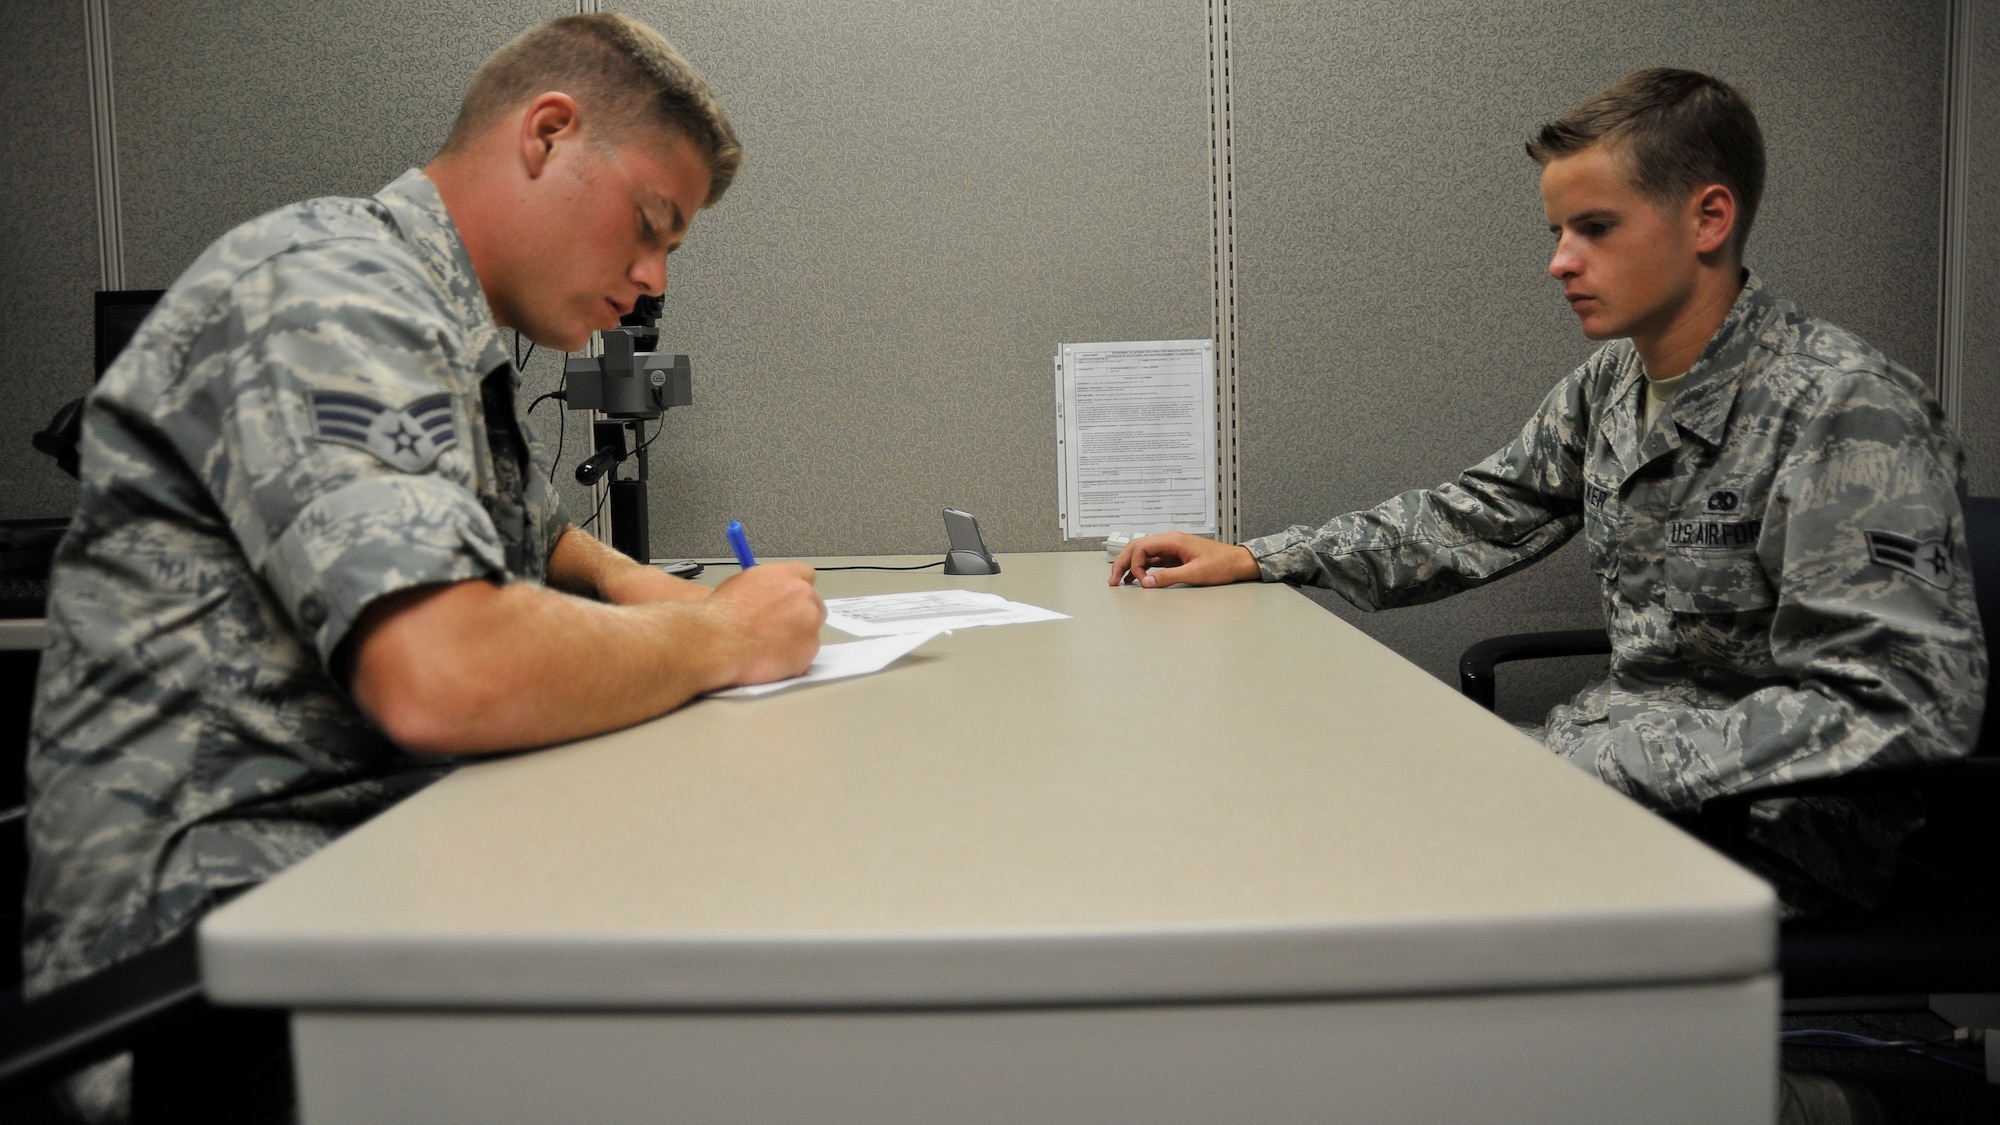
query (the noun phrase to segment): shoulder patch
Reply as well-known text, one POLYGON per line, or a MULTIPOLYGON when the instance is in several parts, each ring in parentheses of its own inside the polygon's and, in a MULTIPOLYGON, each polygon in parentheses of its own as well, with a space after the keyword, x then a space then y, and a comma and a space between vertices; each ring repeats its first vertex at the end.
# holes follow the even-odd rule
POLYGON ((363 395, 345 392, 313 391, 311 395, 315 435, 319 441, 342 444, 365 450, 401 472, 419 472, 429 467, 441 453, 457 443, 449 392, 420 397, 398 410, 363 395))
POLYGON ((1950 588, 1953 578, 1953 550, 1949 539, 1919 539, 1888 531, 1864 529, 1863 534, 1871 562, 1908 574, 1932 586, 1942 589, 1950 588))

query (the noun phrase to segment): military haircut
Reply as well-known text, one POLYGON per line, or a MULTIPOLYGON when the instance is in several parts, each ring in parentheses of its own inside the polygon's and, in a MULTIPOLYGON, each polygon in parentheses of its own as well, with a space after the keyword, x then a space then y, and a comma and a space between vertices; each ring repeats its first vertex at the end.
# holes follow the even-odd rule
POLYGON ((574 97, 599 138, 607 143, 623 139, 638 126, 662 127, 687 138, 702 157, 712 180, 704 207, 718 202, 742 165, 743 151, 731 124, 703 78, 665 37, 645 24, 618 12, 567 15, 532 28, 495 52, 474 75, 442 152, 458 151, 499 118, 545 92, 560 91, 574 97))
POLYGON ((1739 263, 1760 201, 1765 179, 1765 152, 1760 128, 1748 101, 1728 83, 1700 72, 1658 67, 1634 71, 1545 127, 1525 145, 1528 155, 1541 166, 1599 144, 1622 148, 1630 163, 1634 188, 1662 205, 1678 207, 1694 189, 1717 182, 1729 188, 1736 200, 1737 214, 1731 242, 1739 263))

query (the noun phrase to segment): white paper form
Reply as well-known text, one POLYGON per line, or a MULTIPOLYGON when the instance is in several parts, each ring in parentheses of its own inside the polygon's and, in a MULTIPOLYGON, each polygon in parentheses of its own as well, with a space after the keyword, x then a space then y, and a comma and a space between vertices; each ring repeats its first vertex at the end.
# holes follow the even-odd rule
POLYGON ((1061 345, 1056 364, 1060 506, 1065 539, 1102 538, 1116 531, 1145 532, 1176 529, 1211 535, 1217 531, 1214 344, 1205 339, 1061 345))
POLYGON ((997 594, 955 589, 828 599, 826 624, 850 635, 870 637, 1064 619, 1069 615, 1009 600, 997 594))
POLYGON ((713 698, 744 698, 760 696, 802 685, 865 675, 880 671, 943 632, 939 629, 920 632, 912 632, 841 644, 823 645, 805 673, 797 677, 755 685, 740 686, 710 693, 713 698))

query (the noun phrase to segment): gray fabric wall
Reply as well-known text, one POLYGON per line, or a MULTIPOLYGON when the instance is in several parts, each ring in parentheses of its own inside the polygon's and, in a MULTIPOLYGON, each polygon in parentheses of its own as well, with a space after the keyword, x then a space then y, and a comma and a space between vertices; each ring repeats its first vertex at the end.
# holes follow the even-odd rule
MULTIPOLYGON (((1933 371, 1944 6, 1900 3, 1581 3, 1480 5, 1368 0, 1326 6, 1306 0, 1241 0, 1234 4, 1242 522, 1246 535, 1312 522, 1446 479, 1510 440, 1548 389, 1591 351, 1545 270, 1552 245, 1524 142, 1533 130, 1632 68, 1666 64, 1709 70, 1741 85, 1766 129, 1770 185, 1750 244, 1749 265, 1809 309, 1855 329, 1919 374, 1933 371)), ((1436 674, 1453 677, 1458 651, 1486 634, 1601 625, 1597 595, 1572 545, 1525 574, 1443 603, 1368 615, 1328 595, 1321 601, 1436 674)), ((1537 683, 1523 709, 1534 712, 1556 688, 1537 683)))
POLYGON ((1960 428, 1967 452, 1967 483, 1973 495, 2000 495, 2000 4, 1982 0, 1975 9, 1972 91, 1966 152, 1970 161, 1965 316, 1960 428))
POLYGON ((0 394, 6 402, 0 425, 0 517, 63 516, 75 506, 75 483, 29 445, 29 435, 46 423, 59 405, 87 391, 92 382, 92 309, 100 272, 96 226, 84 9, 82 1, 0 4, 0 93, 7 108, 7 158, 0 163, 0 394))
MULTIPOLYGON (((407 169, 427 164, 449 131, 465 86, 482 60, 529 25, 576 9, 561 0, 457 0, 414 7, 381 0, 281 0, 259 6, 252 20, 235 0, 188 0, 165 5, 114 0, 114 68, 128 285, 133 288, 167 288, 210 242, 243 221, 287 203, 322 195, 368 196, 407 169)), ((524 384, 533 395, 552 389, 559 380, 560 356, 540 351, 525 370, 524 384)), ((570 487, 571 504, 589 509, 584 490, 570 487)), ((544 404, 535 421, 553 425, 553 410, 544 404)))
POLYGON ((994 5, 929 5, 890 0, 633 3, 629 10, 663 28, 705 73, 730 111, 749 154, 742 176, 722 203, 699 219, 672 263, 663 345, 693 356, 696 405, 667 414, 654 468, 653 541, 657 553, 728 558, 722 527, 737 517, 767 554, 943 551, 942 506, 977 513, 993 550, 1047 550, 1062 547, 1056 515, 1050 361, 1058 341, 1205 337, 1211 315, 1206 35, 1202 0, 1040 0, 994 5))

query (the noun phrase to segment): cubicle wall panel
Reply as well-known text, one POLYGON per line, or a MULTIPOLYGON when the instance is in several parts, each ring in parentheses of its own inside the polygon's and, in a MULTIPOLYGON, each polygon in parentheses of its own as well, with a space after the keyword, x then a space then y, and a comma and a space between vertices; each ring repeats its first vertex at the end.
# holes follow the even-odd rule
POLYGON ((2000 4, 1981 3, 1975 13, 1968 135, 1963 140, 1969 165, 1968 183, 1963 354, 1960 429, 1966 447, 1969 491, 1979 495, 2000 495, 2000 4))
POLYGON ((0 5, 0 86, 8 105, 7 156, 0 170, 0 339, 6 407, 0 416, 0 518, 65 515, 75 506, 75 483, 30 446, 30 435, 44 425, 60 404, 87 391, 93 375, 92 295, 99 281, 84 4, 78 0, 0 5))
MULTIPOLYGON (((1378 0, 1332 6, 1282 0, 1235 0, 1234 47, 1242 519, 1246 535, 1307 523, 1447 479, 1509 440, 1552 385, 1591 352, 1545 270, 1552 244, 1524 141, 1536 128, 1633 68, 1663 64, 1703 68, 1739 84, 1757 107, 1767 135, 1771 179, 1747 260, 1775 288, 1864 335, 1926 378, 1933 366, 1944 6, 1891 3, 1583 3, 1552 10, 1523 0, 1474 7, 1378 0)), ((1357 617, 1357 624, 1441 676, 1468 642, 1495 633, 1586 625, 1601 620, 1595 586, 1570 547, 1538 569, 1440 605, 1357 617)), ((1322 601, 1345 615, 1353 612, 1329 594, 1322 601)))
POLYGON ((707 76, 738 127, 748 154, 742 177, 673 257, 663 345, 692 354, 696 403, 667 414, 652 468, 653 545, 657 553, 727 558, 722 526, 741 518, 760 550, 780 554, 943 550, 942 505, 973 510, 996 551, 1058 548, 1051 359, 1058 341, 1207 337, 1212 311, 1205 5, 1196 0, 944 5, 872 0, 832 5, 789 0, 633 4, 631 10, 665 31, 707 76))
POLYGON ((251 217, 287 203, 320 195, 368 196, 409 167, 427 164, 449 130, 466 82, 487 54, 539 19, 575 9, 559 0, 452 0, 413 5, 377 0, 282 0, 251 6, 224 0, 192 0, 163 4, 116 0, 111 4, 128 275, 133 287, 166 287, 218 236, 251 217))
MULTIPOLYGON (((166 287, 215 239, 242 221, 289 202, 325 195, 369 196, 408 168, 426 165, 445 139, 470 76, 493 50, 542 20, 577 10, 566 0, 437 0, 416 6, 380 0, 279 0, 249 8, 226 0, 165 4, 112 0, 128 274, 133 287, 166 287)), ((554 388, 560 375, 559 356, 542 350, 529 366, 523 385, 531 396, 554 388)), ((566 498, 587 517, 592 499, 564 477, 566 498)), ((554 437, 556 420, 546 404, 534 420, 554 437)))

